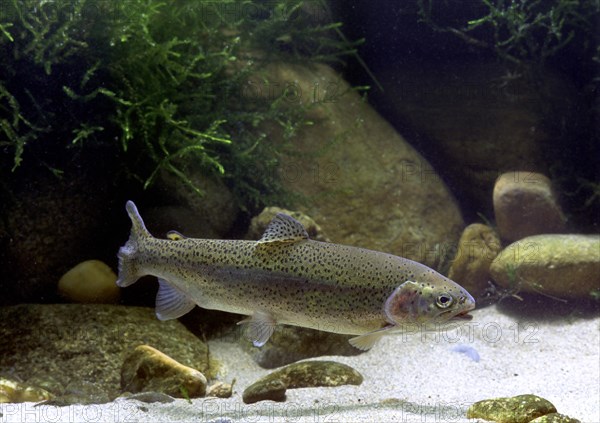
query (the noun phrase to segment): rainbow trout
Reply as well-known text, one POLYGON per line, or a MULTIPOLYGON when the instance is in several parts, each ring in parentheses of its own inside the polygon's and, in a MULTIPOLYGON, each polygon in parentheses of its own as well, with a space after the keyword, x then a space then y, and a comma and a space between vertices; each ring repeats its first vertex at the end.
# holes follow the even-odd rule
POLYGON ((288 324, 336 333, 358 335, 348 341, 357 348, 368 351, 381 336, 409 325, 435 325, 472 318, 467 313, 475 307, 475 300, 464 288, 433 270, 419 263, 393 255, 355 247, 310 240, 304 227, 290 216, 281 213, 276 215, 259 241, 201 239, 187 238, 173 231, 168 234, 168 239, 156 239, 148 232, 133 202, 128 201, 125 208, 132 222, 131 237, 119 251, 119 274, 117 286, 127 287, 146 274, 158 277, 159 289, 156 300, 156 316, 162 320, 178 318, 196 306, 250 316, 239 323, 248 325, 246 333, 256 346, 263 346, 272 334, 276 324, 288 324))

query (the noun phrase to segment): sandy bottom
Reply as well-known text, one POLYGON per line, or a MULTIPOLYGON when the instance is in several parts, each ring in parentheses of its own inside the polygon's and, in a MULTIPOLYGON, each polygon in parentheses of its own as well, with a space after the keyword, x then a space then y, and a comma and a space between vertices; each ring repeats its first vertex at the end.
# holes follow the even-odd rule
POLYGON ((258 378, 270 372, 257 366, 235 342, 222 340, 210 342, 211 353, 225 364, 221 379, 226 382, 236 379, 233 397, 228 399, 205 398, 193 400, 191 404, 184 400, 164 404, 122 399, 103 405, 76 405, 67 407, 43 406, 34 407, 34 403, 16 404, 0 404, 0 422, 53 422, 57 421, 88 422, 331 422, 347 421, 434 422, 476 422, 466 419, 466 410, 472 403, 483 399, 532 393, 548 399, 560 412, 586 423, 600 423, 600 318, 595 312, 584 316, 572 311, 559 318, 548 319, 545 314, 552 305, 542 305, 535 315, 525 316, 509 308, 494 306, 473 312, 474 320, 462 328, 427 334, 413 333, 386 337, 367 353, 354 357, 320 357, 348 364, 361 372, 365 379, 362 385, 331 388, 310 388, 287 390, 287 402, 279 403, 268 401, 247 405, 241 399, 243 390, 258 378), (479 354, 479 361, 474 361, 473 350, 479 354), (455 351, 458 346, 471 354, 455 351))

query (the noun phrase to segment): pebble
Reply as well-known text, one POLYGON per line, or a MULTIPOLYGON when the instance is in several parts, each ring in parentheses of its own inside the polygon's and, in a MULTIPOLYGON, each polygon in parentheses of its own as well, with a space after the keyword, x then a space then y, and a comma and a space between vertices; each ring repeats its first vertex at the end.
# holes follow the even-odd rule
POLYGON ((504 397, 479 401, 471 405, 467 411, 467 418, 472 419, 479 418, 500 423, 527 423, 534 419, 557 411, 553 404, 547 400, 538 396, 530 394, 526 394, 513 397, 504 397))
POLYGON ((233 385, 235 381, 230 384, 219 381, 208 387, 206 394, 207 397, 230 398, 232 394, 233 385))
POLYGON ((596 235, 562 234, 550 234, 527 237, 508 246, 493 260, 490 270, 493 279, 501 286, 519 292, 537 293, 562 298, 591 298, 600 285, 600 236, 596 235))
POLYGON ((153 391, 179 398, 192 398, 203 397, 206 392, 207 381, 205 376, 199 371, 181 364, 165 354, 147 345, 140 345, 124 360, 121 372, 121 390, 136 393, 146 391, 153 391))
POLYGON ((581 423, 580 420, 558 413, 551 413, 546 415, 542 416, 530 421, 529 423, 581 423))
POLYGON ((246 337, 240 337, 240 343, 246 352, 250 354, 255 362, 263 368, 270 369, 278 368, 299 361, 320 356, 355 356, 365 352, 351 346, 348 341, 353 335, 340 334, 293 326, 283 326, 276 329, 268 343, 260 348, 255 347, 246 337))
POLYGON ((108 265, 98 260, 89 260, 80 263, 65 273, 60 279, 58 283, 58 292, 64 297, 73 302, 82 303, 117 303, 120 297, 120 289, 116 284, 117 276, 108 265))
POLYGON ((285 393, 287 389, 325 386, 329 387, 349 384, 354 385, 360 385, 363 380, 362 375, 354 369, 344 364, 328 361, 306 361, 292 364, 275 371, 257 381, 245 389, 243 396, 244 403, 249 404, 264 400, 280 401, 285 401, 286 397, 285 393))
POLYGON ((559 205, 550 180, 542 174, 525 171, 515 171, 502 174, 496 181, 493 192, 493 203, 496 222, 501 237, 509 241, 513 241, 533 235, 565 232, 566 219, 559 205))
POLYGON ((0 377, 0 403, 10 403, 33 402, 38 402, 48 400, 52 398, 51 394, 43 389, 31 386, 8 379, 0 377))
POLYGON ((455 257, 450 266, 448 277, 462 286, 472 295, 476 298, 483 296, 490 280, 490 266, 492 262, 502 249, 500 239, 494 230, 490 227, 483 224, 476 223, 470 225, 465 228, 459 241, 459 247, 455 257))

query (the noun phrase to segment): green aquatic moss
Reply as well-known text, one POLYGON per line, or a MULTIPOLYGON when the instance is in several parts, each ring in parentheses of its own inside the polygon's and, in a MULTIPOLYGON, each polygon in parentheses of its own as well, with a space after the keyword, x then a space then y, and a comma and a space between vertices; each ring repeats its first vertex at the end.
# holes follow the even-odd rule
POLYGON ((56 175, 61 175, 61 159, 70 150, 97 144, 116 143, 128 172, 148 188, 163 168, 200 193, 185 171, 191 165, 226 179, 244 204, 251 205, 269 198, 260 193, 281 194, 282 189, 274 175, 282 145, 276 148, 263 142, 267 136, 258 129, 264 121, 276 122, 288 142, 304 124, 311 124, 305 117, 307 105, 282 104, 283 92, 265 102, 247 102, 243 91, 248 79, 270 61, 336 61, 349 54, 356 55, 355 44, 348 42, 340 32, 340 24, 330 22, 323 2, 224 0, 215 2, 144 0, 114 1, 74 0, 66 2, 40 2, 36 0, 5 0, 0 15, 0 53, 6 58, 0 71, 0 163, 2 172, 19 169, 24 160, 39 160, 56 175), (261 55, 251 52, 269 52, 261 55))
POLYGON ((542 67, 548 59, 552 58, 579 36, 588 45, 592 45, 595 24, 600 12, 600 5, 596 2, 581 2, 577 0, 527 1, 502 1, 480 0, 478 4, 473 4, 475 12, 481 15, 473 18, 463 17, 467 20, 457 25, 449 25, 440 22, 436 16, 435 2, 431 0, 418 0, 420 19, 436 31, 453 34, 472 46, 493 50, 502 61, 516 65, 521 68, 542 67))

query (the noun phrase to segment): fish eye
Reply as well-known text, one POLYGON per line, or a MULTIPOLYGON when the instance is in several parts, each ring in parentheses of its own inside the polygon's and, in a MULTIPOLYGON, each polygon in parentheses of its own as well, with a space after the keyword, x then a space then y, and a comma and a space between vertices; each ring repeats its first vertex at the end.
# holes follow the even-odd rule
POLYGON ((445 309, 443 308, 447 308, 452 305, 453 301, 453 297, 447 294, 442 294, 437 297, 436 301, 436 305, 440 308, 445 309))

